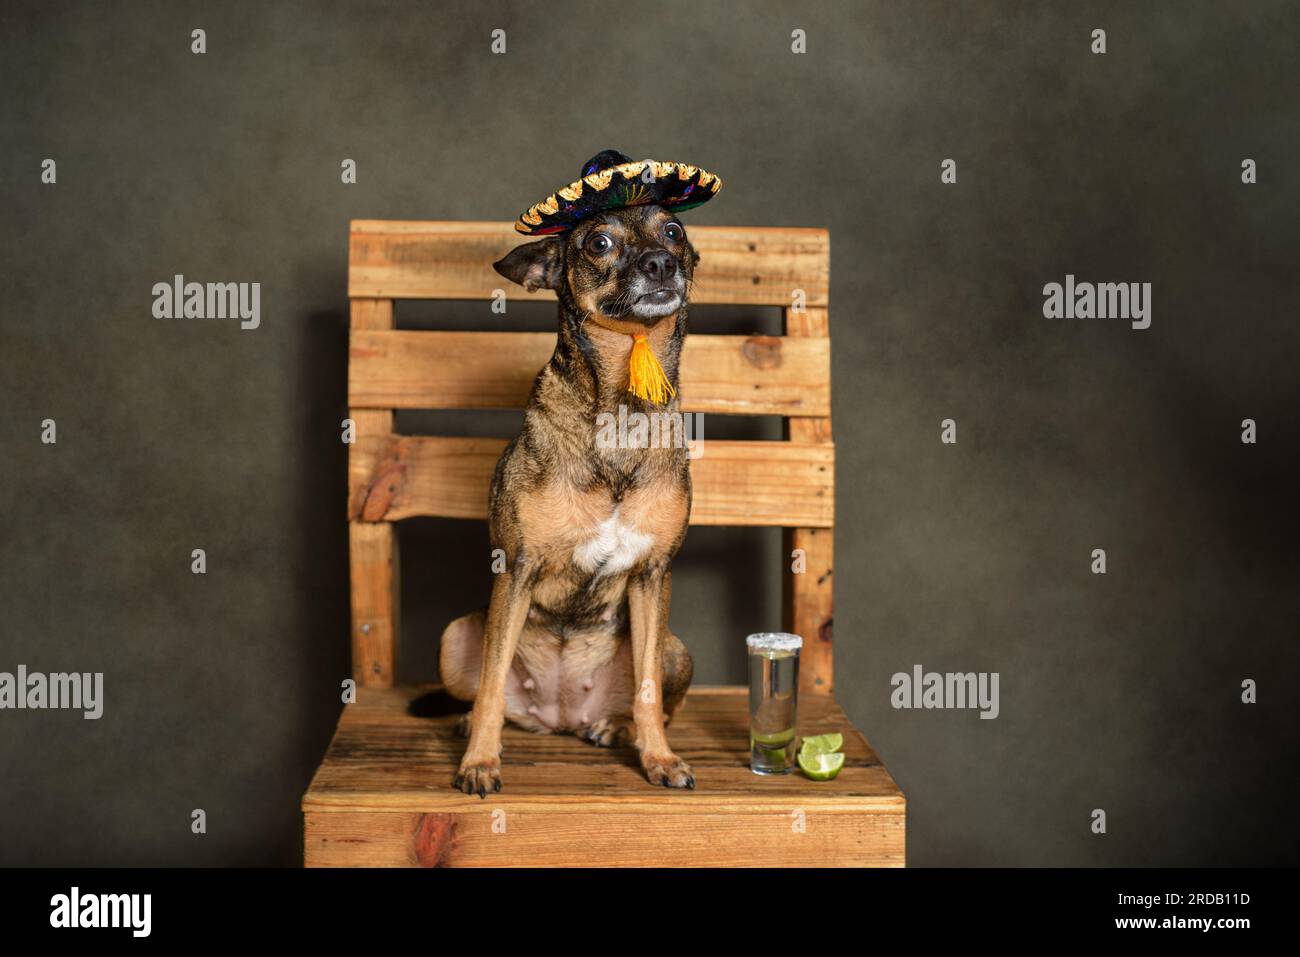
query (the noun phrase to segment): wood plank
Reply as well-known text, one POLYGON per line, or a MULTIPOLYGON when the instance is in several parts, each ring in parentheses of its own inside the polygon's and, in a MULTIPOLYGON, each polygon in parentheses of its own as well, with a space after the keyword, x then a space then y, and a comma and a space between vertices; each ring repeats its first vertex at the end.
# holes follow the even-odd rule
MULTIPOLYGON (((395 324, 392 300, 354 299, 350 305, 350 318, 351 334, 392 332, 395 324)), ((351 406, 348 414, 354 423, 356 438, 390 435, 394 430, 394 419, 392 407, 367 408, 351 406)), ((357 446, 355 440, 349 448, 349 469, 354 468, 357 446)), ((349 500, 348 518, 359 513, 359 503, 349 500)))
MULTIPOLYGON (((396 636, 399 630, 399 562, 397 538, 392 525, 349 522, 349 546, 351 601, 351 640, 353 675, 359 686, 390 687, 396 680, 396 636)), ((354 441, 349 448, 349 470, 358 467, 358 444, 391 434, 395 425, 392 409, 352 409, 348 410, 355 427, 354 441)), ((351 330, 386 331, 394 328, 393 301, 382 299, 355 299, 351 303, 350 320, 351 330)), ((349 500, 348 515, 350 519, 362 503, 349 500)))
POLYGON ((671 745, 693 768, 698 786, 691 792, 649 786, 631 749, 597 749, 571 735, 536 735, 508 726, 503 733, 503 790, 482 801, 449 787, 466 743, 454 730, 457 715, 440 706, 450 703, 433 685, 415 688, 361 689, 357 703, 345 707, 336 735, 304 798, 306 863, 315 866, 525 866, 554 865, 751 866, 816 863, 820 866, 902 865, 904 861, 906 800, 872 748, 831 698, 818 695, 799 702, 798 729, 803 736, 837 730, 845 734, 846 767, 833 782, 813 782, 797 774, 761 778, 749 770, 747 697, 743 688, 695 688, 667 731, 671 745), (427 710, 440 711, 440 717, 416 717, 427 710))
POLYGON ((809 443, 832 442, 831 413, 829 399, 831 383, 828 311, 825 307, 809 307, 799 310, 788 308, 784 310, 786 338, 788 342, 801 341, 809 345, 816 344, 824 347, 825 361, 825 384, 828 399, 824 410, 811 410, 789 413, 794 417, 787 423, 787 438, 792 441, 809 443))
POLYGON ((392 299, 353 299, 350 304, 350 327, 352 331, 363 330, 390 330, 394 328, 394 314, 392 299))
POLYGON ((398 543, 394 526, 386 522, 371 523, 349 522, 353 676, 359 687, 386 688, 394 684, 396 637, 399 632, 399 592, 398 543))
POLYGON ((784 630, 804 638, 800 663, 800 688, 806 694, 832 695, 834 689, 832 648, 833 632, 832 598, 833 590, 834 535, 833 529, 800 527, 788 530, 786 556, 797 549, 803 551, 804 569, 803 573, 794 573, 787 567, 785 578, 786 588, 783 604, 784 630))
MULTIPOLYGON (((507 441, 503 439, 387 435, 359 437, 349 461, 350 517, 364 521, 395 521, 421 515, 485 520, 491 475, 507 441)), ((834 445, 806 445, 784 442, 716 441, 705 437, 702 456, 692 461, 693 503, 690 523, 698 525, 830 527, 833 520, 834 445)))
MULTIPOLYGON (((531 295, 495 272, 491 264, 528 239, 515 232, 511 222, 454 222, 352 221, 349 260, 349 296, 404 299, 419 298, 473 300, 490 299, 499 288, 511 300, 523 300, 531 295)), ((722 303, 789 306, 795 289, 803 289, 808 306, 827 304, 829 277, 829 240, 827 230, 802 228, 688 226, 689 237, 701 256, 690 298, 693 304, 722 303)), ((553 301, 554 293, 543 289, 532 296, 553 301)))
MULTIPOLYGON (((487 332, 362 331, 351 334, 349 370, 349 405, 354 408, 494 409, 524 407, 538 372, 548 363, 555 346, 555 333, 487 332)), ((829 416, 829 340, 797 337, 692 335, 686 339, 681 369, 682 411, 722 414, 829 416)))
MULTIPOLYGON (((572 810, 617 806, 624 809, 665 807, 667 813, 693 813, 701 808, 781 810, 795 803, 827 810, 897 809, 904 798, 874 750, 831 697, 821 695, 798 700, 798 733, 805 736, 836 731, 845 733, 846 768, 831 782, 812 782, 801 775, 757 776, 749 769, 748 690, 741 686, 701 686, 690 689, 687 702, 668 727, 669 744, 698 771, 694 793, 649 786, 631 749, 599 749, 570 734, 537 735, 508 725, 503 736, 503 791, 492 799, 505 809, 562 804, 572 810)), ((333 742, 304 799, 303 810, 354 810, 360 808, 428 812, 462 811, 486 806, 449 787, 467 741, 454 732, 457 715, 467 706, 442 695, 437 685, 401 686, 389 689, 363 688, 356 703, 345 707, 333 742), (437 717, 416 717, 411 713, 416 700, 426 701, 429 710, 458 709, 437 717)))
MULTIPOLYGON (((801 689, 807 693, 833 694, 833 596, 834 534, 832 528, 790 528, 784 533, 787 557, 797 549, 803 551, 805 571, 800 574, 786 573, 784 609, 785 629, 804 638, 800 675, 801 689)), ((811 305, 805 309, 786 308, 784 314, 787 339, 829 343, 828 309, 811 305)), ((792 417, 787 421, 786 437, 795 442, 832 442, 831 412, 828 408, 822 417, 792 417)))
POLYGON ((803 811, 800 831, 795 828, 797 811, 672 813, 603 811, 598 817, 530 811, 503 812, 492 802, 497 815, 470 812, 451 815, 357 812, 305 813, 304 850, 307 867, 902 867, 905 861, 905 821, 902 813, 803 811))

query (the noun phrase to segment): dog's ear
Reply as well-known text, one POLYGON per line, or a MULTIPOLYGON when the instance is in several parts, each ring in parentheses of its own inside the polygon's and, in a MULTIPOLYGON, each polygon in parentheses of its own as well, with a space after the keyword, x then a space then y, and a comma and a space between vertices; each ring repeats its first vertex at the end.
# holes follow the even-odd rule
POLYGON ((530 294, 539 288, 558 289, 563 275, 563 260, 564 248, 562 240, 556 237, 550 237, 517 247, 500 260, 493 264, 495 270, 503 276, 523 286, 530 294))

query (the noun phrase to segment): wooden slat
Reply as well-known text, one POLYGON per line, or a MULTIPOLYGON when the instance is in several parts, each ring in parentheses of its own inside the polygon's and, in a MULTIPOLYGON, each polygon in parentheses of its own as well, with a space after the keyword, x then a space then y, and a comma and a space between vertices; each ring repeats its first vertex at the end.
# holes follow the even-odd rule
MULTIPOLYGON (((834 445, 708 440, 706 434, 703 456, 692 461, 693 499, 691 523, 698 525, 728 525, 830 527, 833 517, 834 445)), ((350 517, 364 521, 394 521, 419 516, 486 519, 489 481, 507 440, 491 438, 464 438, 391 435, 359 439, 350 458, 350 497, 354 510, 350 517)))
POLYGON ((834 529, 799 527, 788 530, 785 539, 787 543, 785 579, 786 585, 783 604, 784 630, 804 638, 800 664, 800 688, 804 693, 828 695, 834 691, 832 644, 833 615, 832 611, 834 543, 834 529), (789 569, 790 555, 796 550, 802 550, 805 571, 796 574, 789 569))
POLYGON ((747 526, 831 526, 834 514, 834 449, 832 445, 806 445, 784 442, 711 441, 706 438, 704 455, 691 463, 693 494, 691 523, 698 525, 747 526))
POLYGON ((811 443, 832 442, 831 415, 829 399, 831 385, 830 380, 830 347, 828 310, 823 307, 810 307, 798 310, 789 308, 784 310, 785 329, 787 342, 801 341, 808 347, 819 346, 818 355, 824 355, 825 367, 825 385, 828 400, 824 409, 815 411, 809 410, 789 413, 792 417, 789 422, 787 436, 791 441, 811 443))
MULTIPOLYGON (((491 332, 362 331, 351 334, 349 370, 349 405, 355 408, 496 409, 524 407, 538 372, 549 360, 555 347, 555 333, 491 332)), ((723 414, 823 416, 829 415, 829 342, 825 339, 752 336, 689 335, 681 362, 680 380, 683 411, 723 414)))
MULTIPOLYGON (((434 222, 352 221, 349 266, 349 297, 481 300, 492 298, 494 290, 503 289, 508 299, 554 298, 554 293, 544 290, 531 294, 497 274, 491 264, 531 237, 520 236, 509 222, 434 222)), ((692 304, 724 303, 789 306, 795 289, 802 289, 810 306, 827 304, 829 273, 829 239, 825 229, 688 226, 689 238, 701 256, 691 294, 692 304)))
POLYGON ((350 318, 350 330, 390 330, 394 328, 394 313, 392 299, 367 299, 355 298, 351 301, 350 318))
MULTIPOLYGON (((392 334, 395 322, 392 300, 355 299, 351 301, 350 318, 351 335, 378 334, 392 334)), ((389 435, 394 431, 393 406, 368 408, 350 403, 349 416, 353 421, 357 438, 370 438, 389 435)), ((349 448, 349 470, 354 472, 357 447, 355 441, 349 448)), ((359 504, 350 499, 348 505, 348 518, 359 513, 359 504)))
MULTIPOLYGON (((306 867, 806 867, 903 867, 906 825, 902 813, 803 811, 804 832, 794 830, 794 811, 698 811, 688 815, 639 809, 628 812, 606 811, 594 817, 578 813, 515 812, 492 818, 489 812, 440 815, 399 812, 317 812, 304 814, 304 851, 306 867)), ((499 801, 488 805, 500 812, 499 801)))
POLYGON ((353 522, 349 524, 350 542, 352 641, 353 676, 359 686, 386 688, 394 684, 396 636, 399 632, 399 587, 398 548, 395 527, 389 522, 368 523, 353 522))
MULTIPOLYGON (((363 524, 352 522, 350 526, 351 636, 353 676, 360 686, 389 687, 395 682, 396 638, 398 631, 399 577, 397 536, 390 524, 363 524)), ((359 441, 370 441, 393 432, 394 422, 392 409, 353 409, 348 412, 355 425, 356 439, 349 449, 350 469, 355 464, 359 441)), ((395 326, 392 300, 358 299, 351 302, 351 330, 385 331, 395 326)), ((349 502, 349 518, 354 509, 349 502)))
POLYGON ((429 687, 362 691, 357 703, 346 707, 333 741, 302 802, 306 826, 305 855, 308 866, 724 866, 805 865, 812 859, 820 866, 903 865, 906 800, 872 748, 830 697, 814 696, 799 702, 798 731, 803 736, 834 731, 844 733, 845 767, 833 782, 813 782, 799 774, 758 778, 749 769, 747 696, 743 688, 694 688, 667 731, 672 748, 691 765, 697 781, 694 791, 674 791, 648 785, 630 749, 600 750, 568 734, 540 736, 508 726, 503 733, 502 791, 483 800, 459 793, 449 786, 467 742, 454 733, 455 713, 430 718, 412 717, 412 702, 436 691, 429 687))
MULTIPOLYGON (((785 530, 784 537, 787 560, 797 549, 803 552, 805 571, 796 575, 787 568, 783 602, 784 628, 805 638, 800 665, 801 690, 809 694, 833 694, 833 587, 834 541, 833 529, 797 527, 785 530)), ((805 309, 787 308, 784 312, 786 339, 826 343, 829 364, 829 331, 828 310, 824 307, 811 306, 805 309)), ((829 407, 823 415, 792 417, 787 420, 786 436, 790 441, 813 443, 833 441, 829 407)))

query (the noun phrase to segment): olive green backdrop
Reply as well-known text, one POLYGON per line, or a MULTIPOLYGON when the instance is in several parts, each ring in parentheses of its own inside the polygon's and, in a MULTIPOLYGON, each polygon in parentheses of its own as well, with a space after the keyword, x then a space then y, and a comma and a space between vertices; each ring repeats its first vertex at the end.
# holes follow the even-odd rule
MULTIPOLYGON (((1 254, 0 303, 0 670, 104 671, 107 701, 102 721, 64 712, 0 711, 0 864, 293 864, 300 860, 298 798, 329 740, 349 664, 345 505, 346 238, 349 218, 508 219, 573 176, 601 148, 701 164, 725 177, 724 191, 685 222, 829 227, 832 239, 833 386, 838 488, 835 632, 838 695, 908 794, 910 864, 1295 864, 1298 478, 1297 297, 1300 12, 1293 3, 663 3, 6 3, 0 11, 1 254), (180 273, 192 280, 262 283, 262 328, 151 318, 152 285, 180 273), (1153 283, 1153 325, 1043 319, 1041 287, 1070 273, 1082 280, 1153 283), (928 670, 999 672, 1001 715, 892 709, 889 676, 919 664, 928 670), (190 574, 191 549, 207 549, 207 575, 190 574), (1108 574, 1090 573, 1092 549, 1107 549, 1108 574), (1257 420, 1259 443, 1241 444, 1240 421, 1257 420), (57 420, 57 446, 39 442, 44 418, 57 420), (190 53, 191 29, 206 29, 207 54, 190 53), (57 160, 57 184, 40 183, 42 159, 57 160), (1258 184, 1242 185, 1242 159, 1258 162, 1258 184), (958 444, 940 444, 944 418, 957 421, 958 444), (208 833, 190 834, 193 808, 206 810, 208 833), (342 159, 357 161, 357 184, 340 183, 342 159), (1107 30, 1107 53, 1090 53, 1092 29, 1107 30), (506 30, 507 54, 490 54, 492 30, 506 30), (1258 704, 1239 701, 1246 678, 1258 681, 1258 704), (943 159, 957 160, 957 183, 940 183, 943 159), (791 53, 792 30, 806 30, 807 53, 791 53), (1107 811, 1107 834, 1090 831, 1095 808, 1107 811)), ((783 558, 776 534, 694 529, 678 566, 671 623, 694 651, 700 682, 743 680, 742 636, 777 624, 783 558)), ((433 678, 435 634, 448 617, 484 602, 490 581, 485 530, 469 523, 417 522, 402 530, 406 674, 433 678)), ((479 307, 402 309, 407 326, 550 328, 552 308, 531 303, 502 320, 479 307)), ((517 416, 410 416, 404 429, 509 435, 517 416)), ((698 309, 696 330, 777 331, 775 312, 698 309)), ((709 418, 705 436, 772 436, 777 424, 709 418)))

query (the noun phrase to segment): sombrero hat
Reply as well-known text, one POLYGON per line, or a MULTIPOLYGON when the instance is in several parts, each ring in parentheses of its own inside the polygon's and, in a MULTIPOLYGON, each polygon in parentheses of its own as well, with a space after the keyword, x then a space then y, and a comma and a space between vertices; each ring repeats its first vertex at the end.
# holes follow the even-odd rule
POLYGON ((633 161, 626 154, 613 150, 604 150, 584 164, 579 179, 532 206, 520 216, 514 227, 521 233, 535 235, 558 233, 570 230, 580 221, 598 212, 631 206, 655 204, 674 211, 689 209, 707 202, 720 190, 722 182, 718 176, 698 167, 679 163, 650 160, 633 161))

